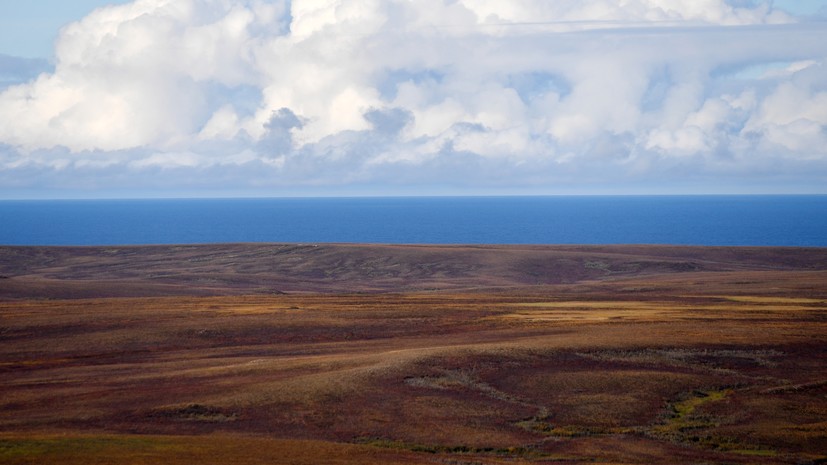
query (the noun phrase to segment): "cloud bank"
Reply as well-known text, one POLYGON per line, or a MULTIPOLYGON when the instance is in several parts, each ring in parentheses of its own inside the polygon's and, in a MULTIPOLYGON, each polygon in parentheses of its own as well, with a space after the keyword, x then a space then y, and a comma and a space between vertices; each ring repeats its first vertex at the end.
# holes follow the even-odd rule
POLYGON ((724 184, 789 191, 827 184, 827 29, 824 22, 791 16, 763 2, 711 0, 416 0, 138 0, 127 4, 102 8, 60 31, 54 69, 0 91, 0 191, 84 190, 289 192, 356 188, 396 191, 438 188, 473 191, 583 192, 605 190, 726 190, 724 184))

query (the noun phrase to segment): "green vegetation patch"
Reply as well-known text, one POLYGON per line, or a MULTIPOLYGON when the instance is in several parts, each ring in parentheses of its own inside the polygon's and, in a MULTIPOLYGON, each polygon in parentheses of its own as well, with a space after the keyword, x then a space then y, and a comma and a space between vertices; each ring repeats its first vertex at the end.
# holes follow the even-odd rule
POLYGON ((549 460, 559 460, 561 457, 554 456, 538 451, 532 447, 516 446, 503 448, 485 447, 476 447, 464 445, 456 445, 422 444, 410 443, 402 441, 379 438, 363 438, 357 441, 360 444, 389 449, 410 451, 419 453, 438 454, 483 455, 489 455, 498 457, 540 459, 549 460))
POLYGON ((769 457, 773 457, 777 455, 776 451, 759 447, 752 447, 735 438, 700 433, 701 431, 718 426, 714 418, 707 415, 698 414, 696 410, 705 405, 724 400, 735 391, 729 389, 694 391, 685 399, 669 405, 670 415, 665 423, 654 427, 651 431, 656 437, 665 438, 680 442, 693 444, 702 447, 742 455, 769 457))
POLYGON ((662 433, 667 433, 684 432, 690 430, 716 426, 716 424, 712 419, 705 416, 696 415, 696 410, 700 407, 707 404, 720 401, 732 394, 732 390, 728 389, 723 390, 695 391, 687 399, 674 403, 670 405, 670 416, 666 423, 655 428, 655 432, 662 433))
POLYGON ((154 411, 149 414, 150 417, 161 418, 182 421, 207 422, 218 423, 235 421, 237 417, 236 413, 224 411, 220 408, 198 404, 190 404, 184 406, 167 408, 154 411))
POLYGON ((529 431, 551 437, 564 438, 570 438, 627 434, 631 434, 636 432, 636 428, 628 428, 620 427, 612 428, 590 427, 571 425, 555 425, 550 422, 548 413, 544 409, 538 415, 515 423, 515 425, 529 431))

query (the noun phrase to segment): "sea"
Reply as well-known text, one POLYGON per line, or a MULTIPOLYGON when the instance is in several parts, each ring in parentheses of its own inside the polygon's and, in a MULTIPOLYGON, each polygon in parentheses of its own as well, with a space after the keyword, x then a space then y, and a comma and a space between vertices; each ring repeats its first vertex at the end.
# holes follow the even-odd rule
POLYGON ((598 196, 406 197, 106 200, 0 200, 0 245, 70 245, 74 246, 160 244, 256 243, 377 243, 400 244, 670 244, 674 245, 827 247, 827 195, 797 195, 711 196, 598 196))

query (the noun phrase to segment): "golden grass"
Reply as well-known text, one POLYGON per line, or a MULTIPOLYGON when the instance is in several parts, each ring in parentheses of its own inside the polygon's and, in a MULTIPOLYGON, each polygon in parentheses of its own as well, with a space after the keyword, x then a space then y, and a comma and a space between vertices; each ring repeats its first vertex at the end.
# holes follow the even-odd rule
POLYGON ((767 298, 743 296, 724 296, 720 298, 738 303, 734 305, 715 303, 684 301, 572 301, 563 300, 548 302, 530 302, 509 304, 502 313, 487 318, 491 320, 532 323, 543 322, 588 323, 612 321, 660 321, 698 319, 752 319, 756 318, 769 319, 787 319, 790 313, 808 312, 812 314, 821 314, 827 311, 827 306, 805 304, 822 304, 826 301, 818 299, 784 298, 767 298))
MULTIPOLYGON (((691 293, 680 287, 631 295, 622 292, 630 283, 620 282, 591 287, 574 286, 525 292, 442 294, 308 295, 136 298, 0 302, 3 338, 0 343, 0 454, 1 463, 297 463, 538 463, 566 459, 575 463, 789 463, 816 458, 827 445, 823 421, 827 406, 823 374, 827 319, 823 319, 825 291, 812 291, 808 298, 761 294, 735 295, 736 284, 724 286, 714 296, 691 293)), ((781 291, 794 296, 798 291, 791 279, 781 291)))
POLYGON ((819 304, 823 305, 827 304, 827 301, 823 299, 801 298, 791 297, 777 297, 755 296, 715 296, 724 299, 736 302, 742 302, 764 304, 819 304))

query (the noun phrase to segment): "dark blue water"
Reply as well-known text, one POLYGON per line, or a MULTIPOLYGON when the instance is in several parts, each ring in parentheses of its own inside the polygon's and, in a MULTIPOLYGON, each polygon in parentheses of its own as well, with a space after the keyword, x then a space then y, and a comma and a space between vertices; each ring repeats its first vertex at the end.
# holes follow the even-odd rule
POLYGON ((0 245, 93 245, 215 243, 234 242, 322 242, 492 244, 634 244, 827 246, 827 196, 568 196, 560 197, 463 197, 373 198, 231 199, 0 201, 0 245))

